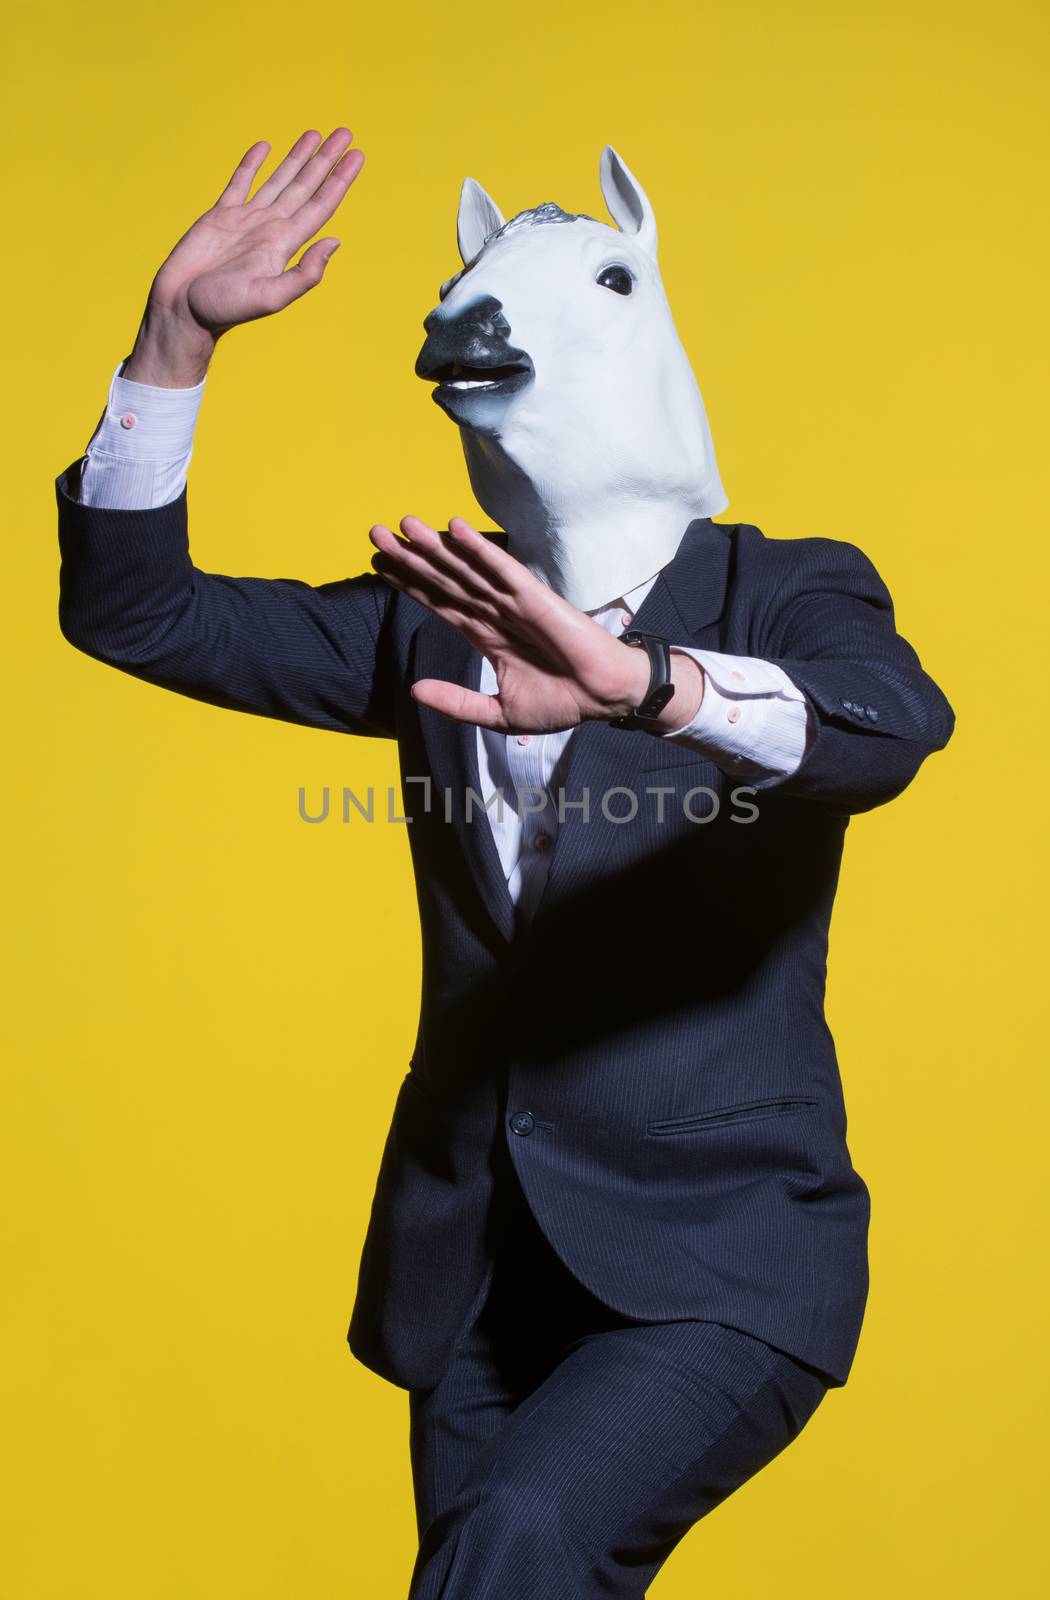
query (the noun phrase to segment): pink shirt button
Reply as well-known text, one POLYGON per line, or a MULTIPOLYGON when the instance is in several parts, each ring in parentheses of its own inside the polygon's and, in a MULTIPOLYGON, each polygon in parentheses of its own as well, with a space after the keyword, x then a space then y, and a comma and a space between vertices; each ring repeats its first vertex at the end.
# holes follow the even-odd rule
POLYGON ((540 833, 536 836, 535 843, 536 849, 540 851, 546 851, 550 846, 552 841, 549 835, 545 833, 540 833))
POLYGON ((633 621, 633 615, 626 612, 622 614, 621 620, 624 627, 629 627, 633 621))
POLYGON ((531 737, 529 734, 522 734, 517 737, 517 742, 521 747, 529 744, 531 737))
POLYGON ((731 723, 735 723, 739 720, 740 714, 740 708, 736 705, 732 705, 727 712, 727 720, 731 723))
POLYGON ((133 428, 137 425, 138 417, 133 413, 128 411, 120 420, 121 425, 124 429, 129 430, 133 428))

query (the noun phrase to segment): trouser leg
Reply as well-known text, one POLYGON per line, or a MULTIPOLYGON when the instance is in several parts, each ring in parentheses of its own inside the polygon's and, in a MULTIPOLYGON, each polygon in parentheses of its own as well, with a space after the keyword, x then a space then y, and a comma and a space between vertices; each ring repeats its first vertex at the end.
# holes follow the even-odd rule
POLYGON ((566 1272, 527 1215, 518 1210, 504 1232, 490 1295, 435 1390, 412 1396, 413 1448, 421 1538, 409 1600, 637 1600, 688 1529, 794 1439, 826 1393, 822 1376, 745 1333, 708 1322, 640 1324, 616 1316, 590 1297, 566 1272))
POLYGON ((551 1372, 562 1354, 567 1339, 616 1317, 592 1299, 562 1265, 539 1230, 509 1166, 499 1167, 490 1232, 495 1258, 487 1295, 461 1338, 439 1383, 430 1390, 409 1393, 410 1448, 417 1523, 420 1538, 436 1515, 448 1505, 479 1452, 519 1405, 551 1372))
POLYGON ((584 1336, 572 1346, 548 1377, 490 1434, 453 1494, 424 1530, 410 1590, 412 1600, 639 1600, 668 1555, 691 1527, 795 1438, 826 1392, 822 1378, 758 1341, 735 1330, 698 1322, 622 1327, 584 1336))

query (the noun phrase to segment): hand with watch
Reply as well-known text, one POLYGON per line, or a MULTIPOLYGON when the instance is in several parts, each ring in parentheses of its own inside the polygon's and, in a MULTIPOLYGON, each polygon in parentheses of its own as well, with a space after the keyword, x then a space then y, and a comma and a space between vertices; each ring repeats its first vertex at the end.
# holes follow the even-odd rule
POLYGON ((425 678, 414 681, 411 691, 416 702, 458 720, 510 734, 557 732, 593 719, 624 730, 646 730, 663 736, 689 723, 703 699, 704 673, 691 654, 672 650, 667 638, 632 628, 618 638, 545 585, 496 541, 485 537, 460 518, 451 518, 447 532, 436 530, 413 516, 399 523, 401 538, 379 523, 369 533, 376 550, 372 567, 392 586, 461 632, 473 649, 490 661, 497 681, 497 694, 482 693, 457 683, 425 678))

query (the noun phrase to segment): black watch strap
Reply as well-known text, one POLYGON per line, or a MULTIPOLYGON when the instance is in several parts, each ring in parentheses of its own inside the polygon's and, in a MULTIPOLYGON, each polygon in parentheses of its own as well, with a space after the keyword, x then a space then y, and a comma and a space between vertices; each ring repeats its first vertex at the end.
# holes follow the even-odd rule
POLYGON ((669 642, 664 636, 630 628, 619 636, 622 642, 643 647, 647 652, 650 664, 650 680, 646 696, 637 708, 626 715, 610 719, 610 726, 632 730, 643 730, 655 726, 661 713, 676 692, 671 677, 671 659, 669 642))

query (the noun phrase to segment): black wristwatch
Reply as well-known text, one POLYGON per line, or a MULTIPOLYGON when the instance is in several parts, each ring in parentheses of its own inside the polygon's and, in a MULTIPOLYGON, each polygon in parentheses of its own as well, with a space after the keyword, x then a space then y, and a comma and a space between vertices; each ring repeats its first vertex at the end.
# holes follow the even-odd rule
POLYGON ((643 647, 647 651, 650 664, 650 680, 646 696, 637 708, 626 715, 610 719, 610 726, 633 730, 642 730, 656 726, 660 715, 676 692, 671 677, 671 660, 669 642, 663 635, 629 629, 619 636, 622 642, 643 647))

